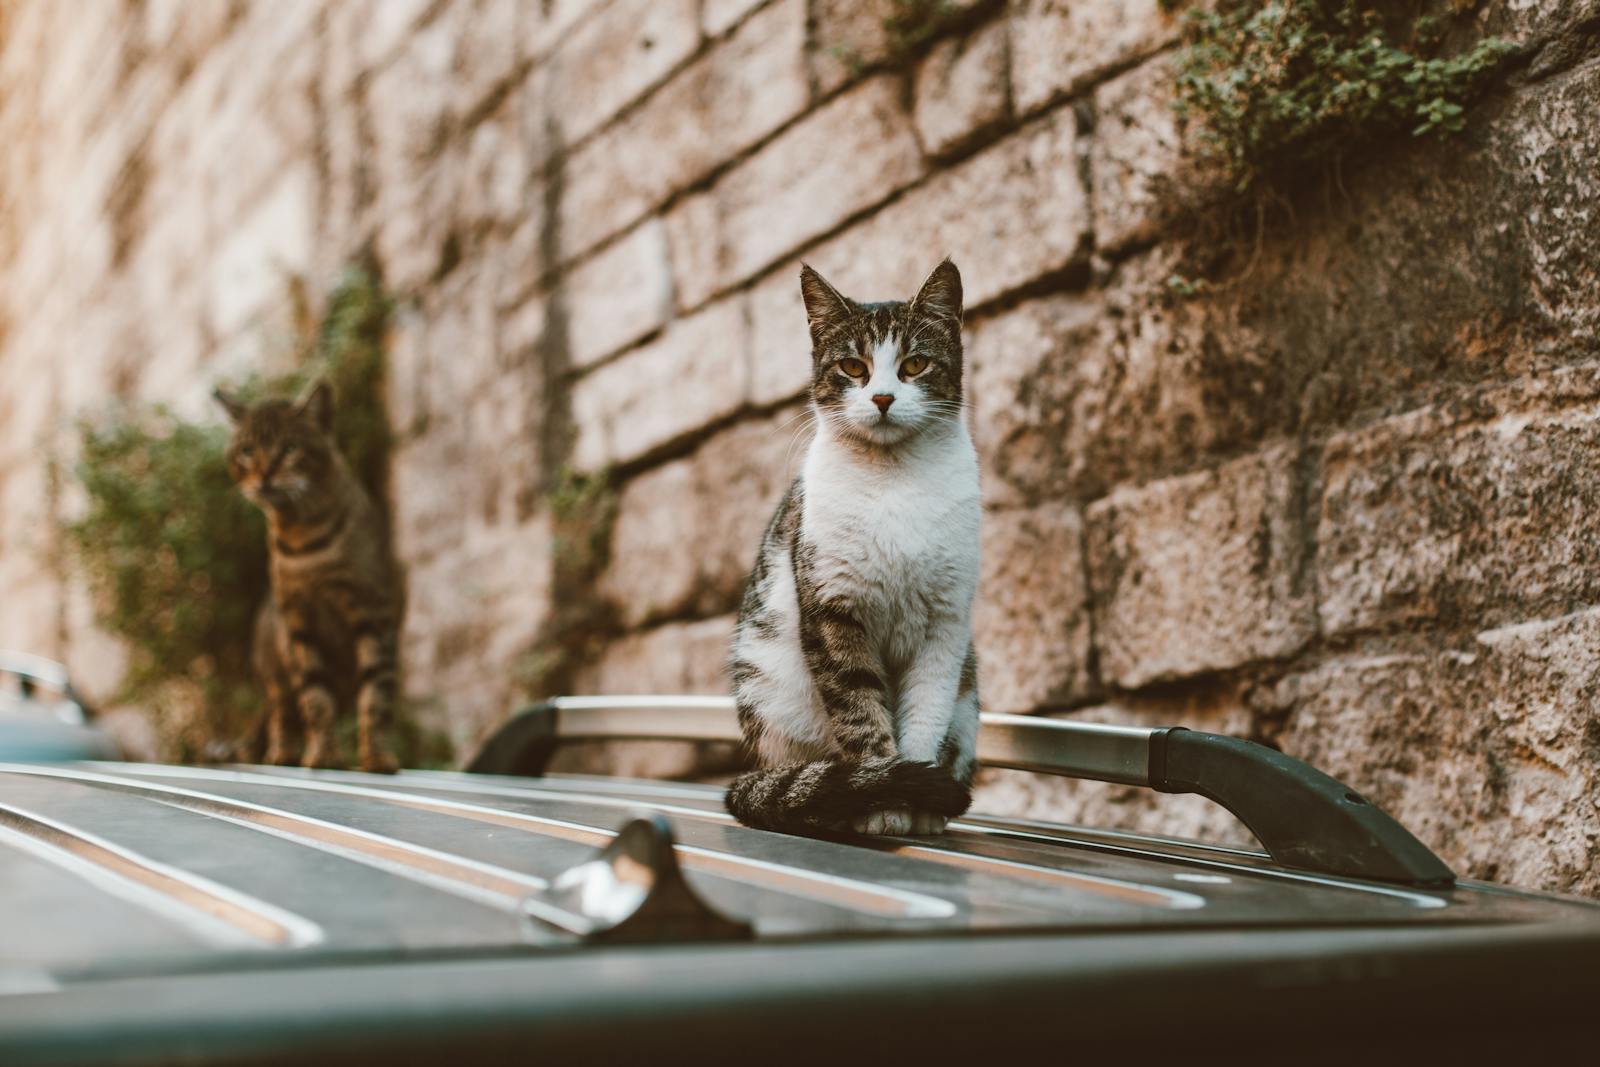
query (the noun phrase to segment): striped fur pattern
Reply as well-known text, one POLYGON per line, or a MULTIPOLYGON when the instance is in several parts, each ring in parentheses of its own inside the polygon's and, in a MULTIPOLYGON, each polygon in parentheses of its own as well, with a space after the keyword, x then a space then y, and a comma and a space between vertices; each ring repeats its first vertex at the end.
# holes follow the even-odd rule
POLYGON ((749 826, 801 833, 848 831, 869 834, 937 833, 969 804, 978 720, 977 667, 969 623, 978 570, 980 504, 976 454, 962 418, 961 280, 955 265, 946 259, 909 302, 866 304, 847 299, 807 266, 800 275, 813 347, 812 411, 816 427, 803 467, 767 528, 741 607, 730 667, 743 735, 761 766, 731 783, 728 810, 749 826))
POLYGON ((337 711, 355 702, 359 734, 359 766, 364 770, 388 773, 398 769, 386 739, 397 697, 397 637, 401 614, 400 585, 376 507, 341 456, 333 435, 333 397, 326 383, 318 381, 296 400, 269 399, 250 406, 219 390, 215 395, 235 424, 227 455, 230 474, 244 495, 263 510, 268 524, 271 594, 258 615, 254 646, 256 667, 267 697, 265 762, 320 767, 343 766, 336 734, 337 711))

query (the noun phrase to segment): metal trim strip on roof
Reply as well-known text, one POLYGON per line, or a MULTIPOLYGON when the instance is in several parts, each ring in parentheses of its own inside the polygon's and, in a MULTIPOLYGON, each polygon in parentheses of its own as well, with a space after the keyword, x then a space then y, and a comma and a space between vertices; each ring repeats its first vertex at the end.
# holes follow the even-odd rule
POLYGON ((0 772, 44 777, 122 790, 168 806, 187 810, 368 865, 434 888, 506 911, 516 912, 524 894, 548 886, 544 879, 361 830, 245 801, 112 775, 74 769, 0 763, 0 772))
MULTIPOLYGON (((887 851, 980 873, 1053 881, 1061 887, 1098 894, 1119 902, 1174 909, 1191 909, 1205 906, 1205 900, 1193 893, 1018 861, 983 856, 920 843, 887 851)), ((215 771, 187 768, 165 768, 150 773, 169 773, 179 777, 229 776, 276 785, 290 783, 303 788, 376 797, 404 804, 400 797, 412 797, 413 806, 449 804, 481 813, 480 817, 505 825, 513 819, 567 825, 560 820, 429 798, 418 798, 388 786, 373 787, 317 781, 299 776, 260 775, 242 771, 215 771)), ((483 789, 490 794, 531 800, 546 799, 630 810, 645 808, 681 817, 727 824, 737 821, 727 812, 693 808, 642 799, 625 800, 531 786, 483 789)), ((784 866, 681 844, 677 846, 689 869, 726 868, 729 862, 755 868, 777 869, 784 866)), ((789 871, 811 880, 856 883, 801 868, 788 867, 789 871)), ((877 893, 906 895, 901 891, 859 883, 877 893)), ((945 917, 949 912, 934 915, 911 915, 907 917, 945 917)), ((463 786, 460 792, 479 788, 463 786)), ((784 890, 780 884, 765 887, 784 890)))
MULTIPOLYGON (((958 912, 957 905, 938 897, 681 843, 675 846, 685 867, 762 888, 792 894, 858 911, 891 918, 920 919, 950 918, 958 912)), ((564 820, 409 793, 397 789, 312 780, 306 778, 255 774, 245 771, 163 767, 143 769, 138 773, 293 788, 370 798, 422 810, 501 825, 581 843, 603 846, 616 835, 612 830, 564 820)), ((640 806, 682 815, 719 816, 715 813, 640 802, 614 801, 603 806, 637 810, 640 806)), ((591 798, 549 791, 533 791, 517 794, 526 799, 553 799, 592 804, 591 798)))
POLYGON ((311 920, 204 877, 155 860, 95 835, 8 802, 0 805, 0 842, 53 864, 88 881, 107 892, 173 920, 207 940, 223 945, 304 947, 324 941, 323 929, 311 920))

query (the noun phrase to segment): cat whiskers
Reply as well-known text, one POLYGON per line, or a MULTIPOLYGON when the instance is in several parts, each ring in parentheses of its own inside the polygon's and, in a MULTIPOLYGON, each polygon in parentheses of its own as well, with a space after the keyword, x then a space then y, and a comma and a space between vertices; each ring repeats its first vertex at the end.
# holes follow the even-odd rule
POLYGON ((769 436, 790 431, 789 441, 785 450, 784 465, 786 470, 792 469, 792 461, 795 448, 805 434, 815 426, 816 414, 809 405, 784 420, 769 431, 769 436))
POLYGON ((964 405, 961 401, 943 400, 926 400, 923 406, 927 422, 939 418, 953 418, 959 420, 964 414, 964 405))

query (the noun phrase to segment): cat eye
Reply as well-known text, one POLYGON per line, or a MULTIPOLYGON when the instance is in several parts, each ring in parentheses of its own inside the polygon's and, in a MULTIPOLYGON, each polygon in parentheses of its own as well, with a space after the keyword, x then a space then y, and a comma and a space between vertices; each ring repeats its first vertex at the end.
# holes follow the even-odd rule
POLYGON ((927 368, 929 361, 926 357, 919 355, 912 355, 901 364, 901 373, 903 377, 914 377, 922 372, 927 368))
POLYGON ((852 378, 862 378, 867 376, 868 368, 863 360, 852 357, 847 357, 839 361, 838 366, 841 371, 852 378))

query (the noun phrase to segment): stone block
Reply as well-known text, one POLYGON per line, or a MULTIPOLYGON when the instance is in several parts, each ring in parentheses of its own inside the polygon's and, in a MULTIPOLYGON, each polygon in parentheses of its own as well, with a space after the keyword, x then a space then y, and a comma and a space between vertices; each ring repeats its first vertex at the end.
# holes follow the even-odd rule
MULTIPOLYGON (((617 695, 634 694, 699 694, 725 696, 730 692, 725 670, 735 620, 731 615, 685 623, 669 623, 622 637, 609 645, 593 662, 580 670, 574 687, 579 694, 617 695)), ((660 779, 684 779, 736 770, 740 760, 739 746, 666 741, 594 742, 563 746, 551 761, 552 771, 660 779)))
POLYGON ((441 263, 441 254, 456 217, 457 194, 463 171, 462 157, 442 151, 453 127, 449 96, 436 90, 436 86, 448 80, 454 59, 454 43, 446 26, 438 23, 411 37, 395 59, 372 79, 367 99, 384 103, 371 109, 372 164, 371 179, 375 191, 378 226, 375 243, 387 284, 400 292, 411 292, 433 277, 441 263))
POLYGON ((511 77, 517 66, 520 8, 526 6, 519 0, 455 0, 439 18, 447 21, 455 39, 453 72, 449 87, 453 110, 462 119, 469 118, 483 102, 511 77))
POLYGON ((903 0, 814 0, 812 5, 813 35, 812 71, 819 94, 828 94, 872 69, 887 64, 899 64, 913 57, 927 45, 920 39, 979 4, 984 0, 941 0, 936 4, 907 3, 903 0))
POLYGON ((1460 648, 1433 653, 1343 657, 1289 678, 1279 687, 1288 723, 1279 740, 1284 750, 1343 780, 1391 813, 1465 877, 1498 881, 1529 889, 1600 896, 1600 728, 1594 696, 1600 689, 1600 611, 1590 608, 1569 615, 1481 632, 1460 648))
MULTIPOLYGON (((513 681, 519 661, 533 643, 548 613, 551 530, 542 515, 526 522, 485 523, 475 516, 458 517, 454 523, 455 537, 445 550, 423 559, 400 558, 406 568, 408 608, 402 629, 402 682, 406 699, 424 725, 446 730, 459 757, 469 756, 519 700, 513 681)), ((449 477, 433 472, 436 481, 449 477)))
POLYGON ((807 432, 795 409, 785 409, 774 416, 739 423, 706 440, 691 455, 636 476, 621 489, 608 566, 600 584, 600 593, 614 604, 621 623, 631 628, 664 618, 711 614, 735 608, 767 522, 802 460, 807 432))
POLYGON ((591 0, 551 0, 535 4, 521 3, 517 5, 517 36, 520 53, 524 60, 538 63, 547 59, 549 54, 563 43, 579 20, 593 16, 603 6, 591 0))
POLYGON ((702 26, 706 36, 717 36, 724 32, 753 10, 762 4, 765 0, 704 0, 702 11, 702 26))
POLYGON ((541 363, 524 344, 501 344, 501 326, 540 308, 538 300, 504 321, 494 305, 492 286, 466 272, 417 310, 403 310, 397 318, 389 360, 388 404, 398 443, 392 463, 391 479, 396 543, 408 561, 456 552, 480 524, 501 525, 528 520, 541 479, 539 448, 546 402, 541 363))
POLYGON ((457 228, 462 178, 461 159, 453 154, 442 154, 431 164, 410 174, 407 187, 382 190, 377 205, 378 218, 373 245, 387 288, 405 296, 419 296, 444 273, 452 247, 459 249, 457 228))
POLYGON ((1502 36, 1530 48, 1532 56, 1529 72, 1532 77, 1545 77, 1583 59, 1587 54, 1584 28, 1600 17, 1600 0, 1568 0, 1564 3, 1549 3, 1542 0, 1499 0, 1476 11, 1477 31, 1486 36, 1502 36))
POLYGON ((238 8, 222 4, 195 4, 179 0, 156 0, 143 8, 139 42, 147 49, 159 50, 169 59, 182 68, 192 70, 206 52, 227 33, 239 14, 238 8))
POLYGON ((964 37, 938 42, 918 67, 915 76, 913 120, 924 150, 936 157, 958 152, 976 138, 1004 122, 1008 116, 1007 54, 1008 38, 1005 20, 995 20, 964 37))
POLYGON ((1104 305, 1092 297, 1066 294, 1038 298, 973 324, 966 347, 966 391, 972 412, 973 436, 982 461, 984 498, 988 504, 1009 507, 1075 494, 1091 449, 1083 409, 1090 397, 1085 381, 1104 352, 1099 343, 1104 305))
POLYGON ((827 94, 859 76, 861 72, 887 59, 891 46, 891 38, 885 23, 894 10, 893 0, 818 0, 813 5, 814 34, 815 46, 812 58, 812 68, 819 93, 827 94))
POLYGON ((576 258, 656 209, 676 191, 691 184, 712 167, 714 153, 695 117, 699 109, 697 98, 704 75, 697 64, 668 83, 613 125, 571 152, 562 168, 562 194, 559 205, 561 259, 576 258))
POLYGON ((562 105, 558 112, 562 142, 571 145, 581 141, 658 83, 693 54, 700 41, 697 0, 616 0, 576 26, 552 57, 553 89, 562 105))
POLYGON ((948 253, 962 270, 968 310, 1086 258, 1090 211, 1078 173, 1075 117, 1068 111, 1054 113, 957 166, 939 173, 862 222, 806 254, 805 259, 850 297, 869 300, 910 298, 930 271, 948 253))
POLYGON ((750 394, 753 405, 765 406, 800 397, 809 391, 812 375, 811 345, 805 313, 800 293, 798 264, 788 264, 769 273, 749 290, 750 322, 750 394))
POLYGON ((270 307, 287 301, 287 278, 308 268, 313 240, 314 180, 308 167, 295 167, 286 173, 248 219, 243 219, 219 254, 210 278, 207 317, 213 337, 230 337, 270 307))
POLYGON ((428 372, 429 351, 426 320, 418 309, 401 307, 392 316, 385 366, 386 381, 384 393, 387 415, 391 430, 398 440, 404 441, 425 429, 428 400, 425 389, 428 372))
POLYGON ((1010 7, 1011 77, 1017 113, 1028 114, 1060 98, 1077 94, 1111 72, 1127 66, 1173 42, 1178 37, 1178 20, 1162 10, 1161 0, 1025 0, 1010 7))
POLYGON ((706 133, 715 145, 719 164, 744 152, 806 109, 811 98, 805 63, 807 16, 805 0, 779 0, 753 15, 708 55, 710 80, 702 98, 706 113, 706 133))
POLYGON ((1078 702, 1093 691, 1090 642, 1090 611, 1083 555, 1083 523, 1077 508, 1066 504, 1048 504, 1028 509, 989 510, 984 516, 981 583, 972 621, 979 656, 980 704, 987 711, 1024 713, 1078 702))
POLYGON ((541 216, 543 206, 535 194, 533 177, 538 165, 530 156, 530 146, 520 134, 518 117, 512 107, 502 106, 493 114, 479 121, 466 136, 460 197, 458 209, 461 226, 473 230, 501 230, 513 228, 528 218, 541 216))
POLYGON ((746 326, 743 296, 737 294, 671 323, 661 336, 586 375, 571 388, 572 418, 577 431, 572 460, 580 469, 591 470, 639 459, 737 411, 747 401, 746 326))
MULTIPOLYGON (((194 167, 202 185, 202 193, 214 230, 226 232, 236 225, 276 183, 286 168, 310 165, 318 123, 313 104, 317 80, 316 55, 293 39, 271 41, 274 51, 263 55, 269 41, 249 38, 243 32, 227 37, 196 74, 217 68, 218 96, 187 116, 199 126, 186 138, 189 154, 185 165, 194 167)), ((102 152, 91 149, 85 161, 84 175, 93 175, 93 161, 102 152)), ((116 144, 120 127, 108 127, 105 147, 116 144)))
MULTIPOLYGON (((495 302, 501 308, 512 312, 531 297, 546 295, 541 280, 545 277, 546 245, 542 214, 526 218, 504 236, 486 241, 479 254, 494 273, 495 302)), ((535 189, 534 200, 538 199, 540 190, 535 189)))
MULTIPOLYGON (((1600 228, 1600 132, 1591 119, 1600 105, 1600 67, 1588 62, 1564 78, 1555 78, 1519 100, 1521 106, 1500 118, 1494 132, 1492 153, 1503 187, 1486 195, 1494 197, 1496 236, 1515 240, 1528 301, 1555 335, 1579 351, 1591 354, 1600 346, 1600 303, 1590 297, 1600 290, 1600 259, 1593 251, 1600 228)), ((1593 20, 1600 16, 1600 5, 1588 0, 1589 30, 1577 32, 1575 19, 1565 37, 1576 55, 1592 55, 1593 20)))
POLYGON ((746 278, 915 180, 922 172, 922 159, 893 78, 881 77, 865 83, 813 112, 726 175, 715 187, 723 221, 725 254, 723 282, 730 285, 746 278))
POLYGON ((467 118, 513 75, 518 63, 518 38, 525 5, 515 0, 447 0, 428 11, 409 0, 354 0, 327 5, 325 60, 321 63, 322 88, 326 98, 336 100, 350 91, 359 76, 379 71, 391 63, 409 64, 403 54, 424 40, 437 79, 411 86, 411 92, 428 92, 459 121, 467 118))
POLYGON ((1088 562, 1095 605, 1097 653, 1102 679, 1125 689, 1240 666, 1255 660, 1288 657, 1304 646, 1314 631, 1314 600, 1309 585, 1296 450, 1280 445, 1205 471, 1140 486, 1120 488, 1088 509, 1088 562))
POLYGON ((355 48, 362 69, 371 70, 381 65, 403 46, 417 24, 432 5, 431 0, 358 0, 354 3, 330 5, 332 20, 349 20, 360 29, 351 35, 350 42, 355 48))
POLYGON ((587 367, 658 330, 668 321, 673 309, 673 281, 665 226, 659 218, 651 218, 569 271, 564 283, 570 357, 573 367, 587 367))
MULTIPOLYGON (((1195 437, 1301 433, 1367 422, 1428 405, 1476 383, 1534 376, 1593 357, 1600 339, 1600 259, 1586 251, 1600 227, 1600 129, 1583 119, 1600 108, 1600 69, 1590 64, 1527 87, 1474 113, 1462 137, 1396 142, 1376 166, 1346 168, 1327 198, 1313 195, 1297 202, 1294 224, 1268 223, 1258 242, 1252 232, 1216 248, 1224 257, 1218 285, 1193 300, 1163 299, 1164 275, 1149 277, 1150 296, 1127 301, 1132 312, 1182 328, 1183 360, 1158 357, 1151 366, 1190 377, 1183 404, 1196 413, 1195 437)), ((1168 263, 1164 273, 1194 274, 1158 242, 1147 258, 1168 263)))
POLYGON ((1600 491, 1592 475, 1600 458, 1600 426, 1593 407, 1600 394, 1600 374, 1592 366, 1566 374, 1572 390, 1590 395, 1570 409, 1538 396, 1534 382, 1478 396, 1465 413, 1427 409, 1332 438, 1325 451, 1321 505, 1317 528, 1317 571, 1322 625, 1329 634, 1413 626, 1424 619, 1451 629, 1501 623, 1600 599, 1600 491))
POLYGON ((682 694, 727 696, 730 690, 725 670, 733 635, 734 615, 725 615, 692 622, 673 622, 625 636, 610 644, 593 663, 580 670, 577 691, 581 694, 612 695, 645 694, 682 694))
POLYGON ((749 148, 805 109, 808 93, 804 64, 805 16, 803 0, 781 0, 752 17, 609 128, 574 151, 565 169, 566 186, 561 205, 561 250, 566 259, 580 254, 632 223, 749 148))
POLYGON ((1150 480, 1194 468, 1216 454, 1232 452, 1297 419, 1288 393, 1286 359, 1254 330, 1208 302, 1177 299, 1165 283, 1177 267, 1173 250, 1159 247, 1147 255, 1123 262, 1100 291, 1040 297, 971 322, 969 390, 975 413, 975 437, 986 466, 985 496, 993 504, 1012 504, 1068 495, 1085 501, 1102 495, 1121 482, 1150 480))
POLYGON ((685 311, 696 309, 714 294, 720 278, 720 220, 716 199, 708 192, 694 192, 681 197, 664 216, 672 269, 673 286, 677 307, 685 311))
POLYGON ((1178 216, 1220 196, 1228 187, 1217 166, 1204 163, 1187 142, 1173 105, 1177 75, 1172 57, 1159 57, 1095 90, 1096 123, 1089 159, 1094 208, 1095 242, 1101 252, 1115 254, 1131 245, 1150 242, 1178 216))

